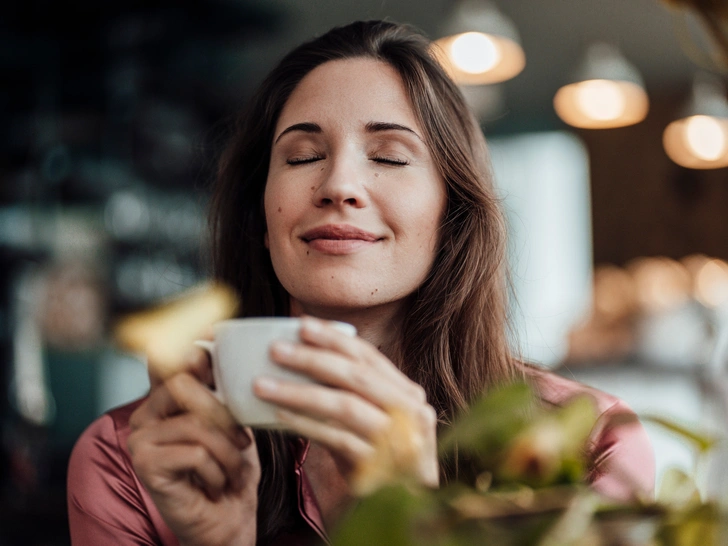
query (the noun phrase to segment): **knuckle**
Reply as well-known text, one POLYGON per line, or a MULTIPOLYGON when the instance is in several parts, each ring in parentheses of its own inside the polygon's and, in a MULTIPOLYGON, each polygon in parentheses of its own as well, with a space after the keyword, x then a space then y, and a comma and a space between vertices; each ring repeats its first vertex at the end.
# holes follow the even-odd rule
POLYGON ((437 414, 435 409, 431 405, 427 404, 422 406, 419 411, 419 418, 421 423, 425 426, 429 428, 434 427, 437 422, 437 414))
POLYGON ((368 370, 361 366, 352 366, 349 373, 349 379, 351 386, 355 388, 359 387, 359 388, 363 387, 367 385, 369 380, 369 370, 368 370))
POLYGON ((206 449, 199 445, 195 445, 190 448, 190 452, 189 457, 192 465, 198 468, 205 464, 208 458, 208 454, 206 449))
POLYGON ((197 413, 189 412, 184 417, 185 422, 186 420, 186 425, 195 430, 206 430, 208 427, 207 423, 197 413))
POLYGON ((414 383, 413 382, 414 392, 414 393, 418 400, 422 402, 426 402, 427 398, 427 394, 425 389, 420 384, 414 383))
POLYGON ((342 420, 346 422, 350 421, 357 416, 356 403, 355 405, 354 401, 348 398, 342 398, 338 403, 338 414, 342 420))

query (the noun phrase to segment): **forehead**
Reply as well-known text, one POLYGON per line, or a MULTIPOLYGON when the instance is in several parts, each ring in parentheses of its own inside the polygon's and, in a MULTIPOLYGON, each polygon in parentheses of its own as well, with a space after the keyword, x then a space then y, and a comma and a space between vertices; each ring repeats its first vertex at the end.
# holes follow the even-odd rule
POLYGON ((339 125, 350 123, 366 124, 371 121, 384 121, 404 124, 416 129, 420 127, 401 78, 395 69, 385 62, 369 58, 354 58, 330 61, 318 66, 306 75, 294 90, 285 104, 277 123, 276 133, 290 124, 307 121, 326 124, 339 125))

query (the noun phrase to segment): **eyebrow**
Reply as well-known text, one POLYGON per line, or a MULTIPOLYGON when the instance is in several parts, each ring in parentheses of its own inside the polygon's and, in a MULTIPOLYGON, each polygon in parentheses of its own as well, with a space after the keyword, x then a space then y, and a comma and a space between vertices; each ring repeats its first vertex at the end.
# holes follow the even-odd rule
POLYGON ((274 144, 278 142, 281 138, 283 136, 291 132, 297 131, 314 134, 323 132, 321 128, 318 124, 311 122, 304 122, 302 123, 297 123, 290 126, 283 130, 278 136, 274 142, 274 144))
MULTIPOLYGON (((423 140, 415 131, 406 126, 394 123, 386 122, 368 122, 365 127, 366 132, 371 133, 390 131, 403 131, 415 135, 418 139, 423 140)), ((283 136, 291 132, 299 131, 304 133, 317 134, 322 133, 322 129, 318 124, 311 122, 304 122, 291 125, 282 131, 275 140, 274 144, 278 142, 283 136)))
POLYGON ((370 122, 366 124, 365 129, 367 132, 372 133, 388 131, 401 131, 408 132, 414 135, 419 139, 422 140, 422 138, 415 131, 410 128, 406 126, 394 123, 384 122, 370 122))

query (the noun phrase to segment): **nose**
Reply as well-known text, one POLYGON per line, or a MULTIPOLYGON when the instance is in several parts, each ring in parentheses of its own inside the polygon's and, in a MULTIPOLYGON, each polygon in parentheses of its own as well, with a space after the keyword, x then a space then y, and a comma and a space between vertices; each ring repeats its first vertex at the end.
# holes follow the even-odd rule
POLYGON ((319 186, 315 189, 313 197, 315 205, 319 207, 332 206, 351 206, 355 208, 361 208, 367 205, 367 195, 364 183, 365 169, 358 165, 357 159, 353 157, 339 157, 330 159, 328 164, 321 173, 321 180, 319 186))

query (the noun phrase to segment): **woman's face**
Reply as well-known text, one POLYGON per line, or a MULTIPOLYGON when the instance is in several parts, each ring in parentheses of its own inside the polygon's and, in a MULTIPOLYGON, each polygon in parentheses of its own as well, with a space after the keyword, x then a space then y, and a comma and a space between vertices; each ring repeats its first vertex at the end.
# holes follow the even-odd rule
POLYGON ((438 231, 446 206, 446 188, 425 142, 423 130, 417 121, 399 75, 387 64, 369 58, 329 61, 310 72, 294 90, 283 109, 275 129, 264 201, 267 226, 266 241, 276 274, 285 289, 307 312, 397 305, 422 284, 431 267, 438 241, 438 231))

